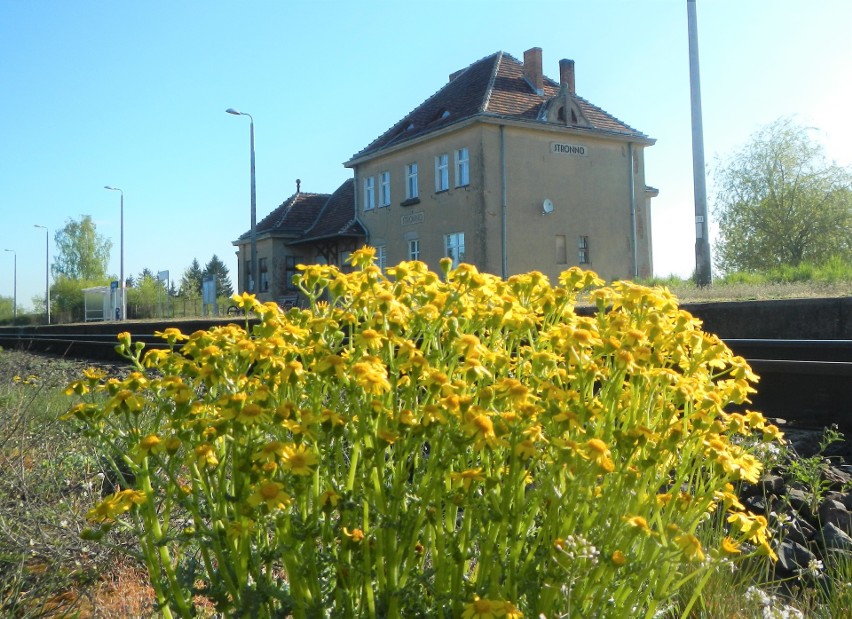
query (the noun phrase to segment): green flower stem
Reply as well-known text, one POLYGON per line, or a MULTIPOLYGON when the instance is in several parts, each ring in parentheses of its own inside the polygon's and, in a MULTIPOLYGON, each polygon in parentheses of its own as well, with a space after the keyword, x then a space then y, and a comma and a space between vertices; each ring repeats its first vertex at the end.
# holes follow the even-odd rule
MULTIPOLYGON (((171 600, 176 606, 181 617, 191 617, 191 608, 178 581, 169 551, 164 541, 164 534, 155 508, 154 493, 146 458, 143 462, 143 467, 137 480, 147 499, 142 505, 143 519, 152 533, 146 545, 146 555, 153 554, 155 547, 160 566, 165 572, 171 600)), ((162 592, 157 591, 158 601, 162 606, 162 612, 169 619, 170 615, 166 599, 162 592)), ((152 578, 152 585, 156 579, 152 578)))

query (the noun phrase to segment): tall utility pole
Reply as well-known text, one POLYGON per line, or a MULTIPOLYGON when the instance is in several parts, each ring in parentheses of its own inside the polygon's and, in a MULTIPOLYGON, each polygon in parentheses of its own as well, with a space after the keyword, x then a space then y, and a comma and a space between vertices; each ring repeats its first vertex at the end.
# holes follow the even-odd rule
POLYGON ((697 27, 696 0, 687 0, 689 51, 690 85, 692 130, 696 241, 695 248, 696 269, 695 274, 696 284, 701 287, 710 286, 712 278, 706 191, 706 185, 700 83, 697 27))
POLYGON ((259 277, 257 247, 256 204, 255 156, 255 143, 253 118, 250 114, 242 112, 233 108, 227 108, 226 113, 238 116, 240 115, 249 117, 250 121, 250 197, 251 221, 250 244, 251 249, 250 260, 251 276, 246 283, 245 291, 259 293, 259 277))

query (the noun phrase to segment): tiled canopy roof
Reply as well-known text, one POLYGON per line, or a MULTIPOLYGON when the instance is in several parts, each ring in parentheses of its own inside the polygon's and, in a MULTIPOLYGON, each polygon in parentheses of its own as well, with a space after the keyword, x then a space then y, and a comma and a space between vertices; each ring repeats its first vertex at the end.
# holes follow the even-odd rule
POLYGON ((312 226, 306 230, 299 242, 306 242, 335 237, 347 236, 366 237, 366 231, 355 216, 355 210, 354 179, 348 179, 329 197, 312 226))
MULTIPOLYGON (((332 194, 307 193, 299 192, 291 196, 257 224, 257 234, 276 233, 290 236, 294 239, 290 244, 340 236, 365 236, 366 232, 355 217, 354 196, 354 179, 348 179, 332 194)), ((250 238, 251 232, 247 230, 237 241, 243 241, 250 238)))
MULTIPOLYGON (((539 95, 524 77, 523 63, 504 52, 498 52, 476 62, 456 73, 446 85, 365 148, 352 156, 353 160, 477 115, 545 122, 539 118, 544 105, 559 93, 560 84, 546 77, 543 80, 543 93, 539 95)), ((589 124, 585 129, 590 131, 627 136, 646 141, 649 137, 629 126, 581 97, 572 95, 589 124)))

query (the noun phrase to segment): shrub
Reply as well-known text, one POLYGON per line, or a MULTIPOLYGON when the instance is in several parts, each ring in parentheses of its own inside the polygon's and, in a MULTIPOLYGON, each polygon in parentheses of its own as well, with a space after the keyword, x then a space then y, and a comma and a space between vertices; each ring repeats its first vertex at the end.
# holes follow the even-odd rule
POLYGON ((671 294, 621 281, 606 288, 593 273, 569 268, 554 287, 538 272, 503 280, 442 260, 443 278, 414 261, 380 271, 367 248, 353 253, 351 274, 330 266, 303 266, 297 282, 311 307, 283 312, 246 294, 233 299, 260 319, 255 326, 230 324, 186 335, 172 328, 161 333, 171 350, 143 352, 143 346, 120 334, 118 350, 138 367, 122 381, 92 370, 68 389, 82 397, 68 412, 114 461, 121 489, 90 510, 88 537, 101 538, 113 527, 135 531, 164 615, 192 615, 192 596, 205 595, 227 616, 356 616, 421 617, 651 616, 687 582, 693 587, 724 554, 742 554, 745 540, 771 556, 764 518, 746 513, 733 494, 733 482, 757 480, 761 466, 734 435, 779 436, 759 413, 724 413, 726 404, 745 402, 755 378, 746 363, 678 306, 671 294), (731 534, 720 547, 706 548, 697 537, 713 511, 727 511, 731 534), (591 317, 574 312, 577 295, 587 293, 597 309, 591 317))

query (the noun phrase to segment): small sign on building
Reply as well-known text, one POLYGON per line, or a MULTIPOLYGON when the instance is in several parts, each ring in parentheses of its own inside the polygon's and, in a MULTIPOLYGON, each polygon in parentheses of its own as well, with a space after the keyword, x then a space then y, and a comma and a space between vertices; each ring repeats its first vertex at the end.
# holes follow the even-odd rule
POLYGON ((587 146, 574 144, 551 142, 550 147, 550 152, 553 154, 573 156, 587 156, 588 154, 587 146))

